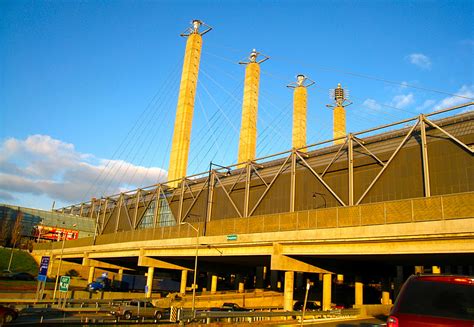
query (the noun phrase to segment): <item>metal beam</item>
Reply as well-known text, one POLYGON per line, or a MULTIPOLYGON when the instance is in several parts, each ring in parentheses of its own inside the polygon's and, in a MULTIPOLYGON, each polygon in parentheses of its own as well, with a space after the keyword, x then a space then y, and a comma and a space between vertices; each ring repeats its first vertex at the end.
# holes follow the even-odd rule
POLYGON ((393 160, 403 146, 407 141, 412 134, 415 129, 418 126, 419 122, 418 120, 409 131, 404 138, 400 144, 386 163, 385 165, 371 183, 356 203, 356 205, 360 204, 360 203, 367 194, 378 180, 393 160))
POLYGON ((421 114, 419 118, 421 133, 421 143, 422 157, 423 175, 424 193, 425 197, 430 197, 431 195, 430 184, 429 167, 428 156, 427 144, 426 131, 426 127, 423 114, 422 116, 421 114))

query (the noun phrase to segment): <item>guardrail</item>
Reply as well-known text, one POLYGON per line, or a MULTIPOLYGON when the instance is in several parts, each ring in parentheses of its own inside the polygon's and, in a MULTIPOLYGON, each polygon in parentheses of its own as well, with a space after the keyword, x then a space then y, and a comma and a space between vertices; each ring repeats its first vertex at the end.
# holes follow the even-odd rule
MULTIPOLYGON (((216 322, 249 322, 249 323, 267 320, 270 320, 281 317, 287 318, 289 317, 293 319, 301 318, 304 314, 300 311, 241 311, 237 312, 219 311, 197 311, 195 318, 190 310, 178 310, 177 317, 177 321, 191 322, 192 321, 207 323, 216 322)), ((316 311, 306 311, 304 317, 313 319, 332 318, 351 317, 360 315, 361 311, 359 308, 353 308, 351 309, 343 309, 323 311, 318 310, 316 311)))

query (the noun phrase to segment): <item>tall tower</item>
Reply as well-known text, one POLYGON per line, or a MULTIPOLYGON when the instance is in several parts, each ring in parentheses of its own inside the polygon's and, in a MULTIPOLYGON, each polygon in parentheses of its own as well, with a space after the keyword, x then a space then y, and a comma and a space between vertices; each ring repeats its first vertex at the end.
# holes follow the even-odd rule
MULTIPOLYGON (((180 36, 188 37, 186 45, 185 55, 183 64, 182 73, 174 127, 168 174, 168 180, 172 181, 186 176, 188 158, 193 115, 199 68, 202 43, 202 36, 213 29, 199 20, 193 20, 192 25, 180 36), (205 27, 204 32, 199 30, 201 26, 205 27)), ((168 185, 175 188, 180 182, 176 181, 168 185)))
MULTIPOLYGON (((306 75, 298 74, 297 77, 297 81, 290 84, 286 86, 294 89, 293 98, 293 118, 292 141, 292 148, 301 148, 306 146, 306 138, 307 116, 307 87, 308 87, 316 83, 305 76, 306 75)), ((306 149, 301 149, 301 151, 306 151, 306 149)))
POLYGON ((243 163, 255 159, 256 151, 256 139, 258 100, 259 87, 260 69, 260 64, 270 58, 259 53, 254 48, 249 57, 249 62, 238 62, 247 66, 245 74, 241 127, 239 140, 238 163, 243 163), (264 57, 260 60, 257 60, 259 56, 264 57))
MULTIPOLYGON (((342 88, 340 82, 336 89, 332 89, 330 92, 330 96, 334 101, 335 105, 327 105, 327 107, 333 108, 333 138, 335 139, 343 137, 346 135, 346 122, 345 107, 349 106, 353 102, 348 101, 349 91, 342 88)), ((344 139, 334 140, 334 144, 340 144, 344 143, 344 139)))

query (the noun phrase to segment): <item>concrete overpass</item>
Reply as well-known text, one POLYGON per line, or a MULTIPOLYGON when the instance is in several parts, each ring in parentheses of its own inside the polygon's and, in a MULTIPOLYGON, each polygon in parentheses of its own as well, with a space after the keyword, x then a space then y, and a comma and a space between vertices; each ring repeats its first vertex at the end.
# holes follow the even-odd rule
MULTIPOLYGON (((293 213, 250 217, 243 220, 239 218, 225 220, 226 229, 221 221, 209 222, 208 235, 196 238, 196 233, 189 225, 181 225, 103 235, 96 237, 67 242, 62 259, 79 264, 106 269, 132 269, 145 272, 151 277, 156 270, 172 270, 181 271, 183 280, 187 278, 187 271, 192 270, 196 253, 196 241, 198 242, 199 270, 210 272, 215 276, 233 272, 237 274, 267 266, 268 271, 285 271, 285 298, 288 304, 293 301, 294 272, 303 272, 323 275, 324 293, 323 301, 326 306, 330 305, 331 274, 340 274, 362 278, 398 278, 396 266, 417 266, 433 266, 437 267, 464 266, 472 275, 472 263, 474 259, 474 191, 442 196, 376 203, 343 208, 317 209, 293 213)), ((61 255, 60 243, 56 243, 51 249, 37 247, 35 255, 51 255, 57 258, 61 255)), ((212 291, 217 288, 217 278, 213 278, 212 291)), ((355 299, 361 304, 362 294, 356 294, 355 299)), ((203 223, 196 223, 194 227, 202 229, 203 223)), ((273 274, 273 278, 283 278, 273 274)))

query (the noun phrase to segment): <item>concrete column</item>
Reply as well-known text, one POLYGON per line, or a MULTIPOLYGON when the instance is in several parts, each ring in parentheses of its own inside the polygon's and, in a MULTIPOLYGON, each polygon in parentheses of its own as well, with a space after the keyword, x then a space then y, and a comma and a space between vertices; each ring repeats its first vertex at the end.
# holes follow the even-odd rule
POLYGON ((302 272, 296 272, 296 287, 297 289, 304 288, 306 284, 305 285, 304 278, 304 273, 302 272))
POLYGON ((359 278, 357 278, 355 284, 355 305, 362 305, 363 303, 363 284, 359 278))
POLYGON ((238 285, 238 291, 239 293, 243 293, 244 291, 244 284, 243 282, 239 282, 238 285))
POLYGON ((330 310, 331 308, 331 283, 332 275, 330 274, 323 274, 323 285, 322 304, 322 310, 330 310))
POLYGON ((270 280, 271 290, 276 291, 278 288, 278 275, 279 275, 277 270, 272 270, 270 276, 270 280))
POLYGON ((152 293, 153 280, 154 272, 154 267, 148 267, 147 280, 146 287, 147 285, 147 290, 146 294, 145 294, 147 298, 150 298, 152 293))
POLYGON ((381 304, 382 304, 386 305, 391 304, 390 299, 390 280, 388 279, 383 279, 381 284, 382 288, 381 304))
POLYGON ((396 269, 396 277, 394 283, 394 298, 396 298, 400 290, 404 280, 404 277, 403 266, 397 266, 396 269))
POLYGON ((294 282, 294 272, 290 271, 286 271, 285 273, 284 290, 284 311, 292 311, 293 309, 293 302, 294 282))
POLYGON ((207 277, 206 280, 206 289, 209 290, 211 289, 212 279, 212 274, 211 272, 207 272, 206 277, 207 277))
POLYGON ((182 270, 181 275, 180 293, 184 295, 186 291, 187 275, 188 271, 186 270, 182 270))
POLYGON ((122 289, 122 283, 124 271, 125 270, 121 268, 121 269, 118 270, 118 275, 117 273, 116 281, 118 285, 119 288, 122 289))
POLYGON ((95 267, 89 267, 88 283, 92 283, 94 280, 95 267))
POLYGON ((415 271, 415 274, 423 274, 424 272, 424 266, 416 266, 414 267, 415 271))
POLYGON ((218 276, 216 275, 212 275, 211 290, 211 294, 215 294, 217 292, 217 288, 218 276))
POLYGON ((258 289, 263 289, 264 287, 264 267, 262 266, 260 266, 256 268, 256 279, 255 288, 258 289))
POLYGON ((435 274, 440 274, 441 272, 441 267, 439 266, 432 266, 432 273, 435 274))

